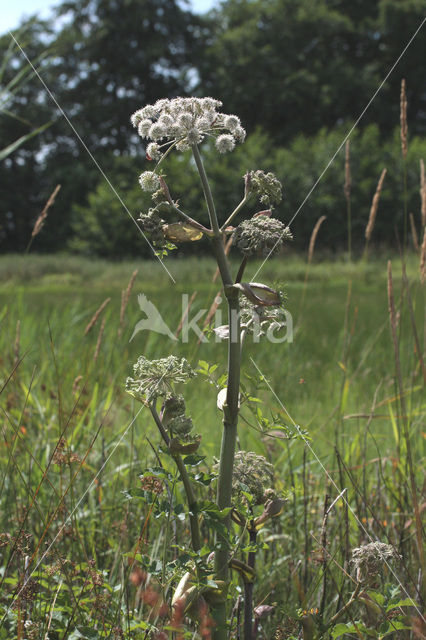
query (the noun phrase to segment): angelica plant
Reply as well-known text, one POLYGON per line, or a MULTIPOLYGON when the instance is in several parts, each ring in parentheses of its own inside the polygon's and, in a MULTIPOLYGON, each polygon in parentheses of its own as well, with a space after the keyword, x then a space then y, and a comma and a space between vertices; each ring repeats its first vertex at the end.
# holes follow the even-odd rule
MULTIPOLYGON (((220 112, 221 102, 212 98, 178 98, 160 100, 137 111, 131 116, 131 122, 145 142, 147 160, 154 163, 154 169, 142 171, 139 180, 142 189, 152 194, 152 207, 138 218, 140 225, 160 254, 164 255, 176 243, 208 238, 211 250, 217 262, 228 309, 228 324, 222 328, 222 334, 228 338, 228 354, 226 386, 219 394, 218 405, 223 413, 223 432, 217 472, 216 512, 210 506, 209 517, 218 516, 222 523, 222 528, 216 523, 217 537, 214 552, 213 581, 204 579, 210 568, 203 571, 199 562, 193 575, 183 576, 174 599, 175 607, 185 602, 186 612, 200 596, 210 604, 214 621, 214 640, 223 640, 228 637, 227 589, 230 581, 230 567, 240 571, 246 586, 244 639, 252 639, 252 586, 254 571, 254 555, 250 555, 246 568, 232 558, 229 532, 232 518, 255 543, 258 527, 280 512, 284 501, 271 489, 273 472, 271 465, 253 453, 237 453, 235 469, 237 427, 240 408, 240 378, 242 341, 256 319, 263 330, 268 323, 277 323, 275 310, 282 305, 281 294, 262 283, 243 282, 244 270, 251 256, 275 253, 292 237, 289 228, 272 215, 273 206, 281 202, 281 184, 274 174, 258 170, 249 171, 244 177, 244 188, 241 201, 226 215, 218 215, 199 146, 206 141, 211 141, 219 154, 229 153, 245 140, 245 131, 238 117, 220 112), (162 171, 163 162, 171 152, 180 153, 191 150, 205 198, 209 222, 208 228, 185 211, 183 206, 173 198, 162 171), (232 234, 234 245, 244 256, 238 272, 234 277, 225 250, 225 239, 232 234), (234 228, 231 224, 246 204, 256 199, 268 208, 257 213, 234 228), (244 496, 253 495, 247 504, 241 503, 241 481, 245 487, 244 496), (250 478, 244 478, 243 464, 250 470, 250 478), (255 514, 256 505, 263 505, 262 513, 255 514), (240 310, 240 298, 245 302, 240 310)), ((188 362, 171 356, 150 362, 141 356, 134 367, 134 377, 127 380, 127 390, 149 408, 163 440, 176 463, 187 496, 193 552, 199 552, 201 546, 198 516, 202 511, 203 501, 197 501, 182 454, 195 452, 200 445, 200 436, 193 432, 193 422, 186 413, 184 397, 175 391, 175 384, 187 381, 194 373, 188 362)))

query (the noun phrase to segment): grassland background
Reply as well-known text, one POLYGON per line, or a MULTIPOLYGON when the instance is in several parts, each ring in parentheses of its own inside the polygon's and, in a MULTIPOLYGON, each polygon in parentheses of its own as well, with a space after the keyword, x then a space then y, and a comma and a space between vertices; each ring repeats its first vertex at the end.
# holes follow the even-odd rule
MULTIPOLYGON (((136 322, 142 318, 136 295, 143 292, 157 307, 173 332, 182 316, 181 294, 197 292, 189 317, 209 306, 220 286, 211 283, 215 265, 208 259, 172 260, 166 263, 176 281, 174 285, 160 264, 154 261, 111 263, 64 256, 1 256, 0 261, 0 328, 3 432, 1 445, 0 532, 15 534, 23 529, 30 537, 28 556, 41 557, 41 549, 53 542, 41 567, 62 557, 93 560, 108 584, 123 586, 122 555, 134 549, 146 508, 126 501, 122 492, 138 485, 138 475, 156 460, 150 443, 156 448, 160 441, 145 410, 132 422, 139 408, 124 391, 125 380, 139 354, 155 359, 172 353, 187 357, 195 367, 199 359, 220 364, 215 376, 225 371, 226 343, 198 344, 194 336, 187 345, 150 332, 141 332, 129 343, 136 322), (85 462, 74 479, 72 468, 50 462, 59 438, 66 440, 65 449, 85 462), (125 314, 121 337, 118 332, 122 292, 135 268, 138 272, 125 314), (85 327, 104 299, 112 298, 95 327, 85 336, 85 327), (105 322, 98 358, 94 359, 102 317, 105 322)), ((398 492, 407 479, 400 433, 400 414, 387 302, 387 268, 385 256, 350 264, 342 259, 312 264, 306 281, 306 262, 298 256, 269 259, 255 280, 282 286, 287 295, 286 306, 294 318, 294 342, 279 345, 247 343, 243 365, 245 387, 251 392, 256 374, 250 355, 268 379, 278 398, 264 387, 256 392, 265 402, 264 413, 280 415, 285 423, 291 425, 277 398, 283 403, 293 420, 309 433, 310 448, 301 440, 267 440, 244 405, 239 430, 239 447, 264 454, 275 464, 278 487, 290 495, 292 508, 265 535, 277 535, 277 550, 264 560, 268 569, 259 579, 257 602, 270 593, 286 608, 300 605, 289 567, 299 566, 307 592, 307 605, 317 603, 319 586, 312 557, 314 538, 306 536, 306 527, 318 536, 324 491, 337 495, 321 465, 339 486, 349 488, 348 498, 359 521, 351 519, 350 542, 353 546, 371 537, 391 541, 406 550, 405 569, 398 574, 406 585, 415 567, 414 534, 407 491, 404 502, 398 492), (339 450, 349 475, 338 468, 335 446, 339 450)), ((405 397, 419 488, 424 474, 424 400, 422 380, 408 309, 404 301, 398 325, 405 397)), ((210 468, 219 451, 222 419, 216 407, 216 388, 204 379, 194 379, 186 392, 188 409, 202 438, 202 451, 210 468)), ((410 254, 407 265, 418 335, 423 344, 425 327, 425 298, 418 274, 418 257, 410 254)), ((330 536, 336 539, 336 558, 348 551, 340 547, 343 505, 340 501, 330 519, 330 536)), ((154 523, 146 535, 151 542, 150 556, 164 555, 163 528, 154 523)), ((1 565, 12 591, 19 577, 19 563, 15 566, 5 552, 1 565)), ((396 305, 401 302, 401 262, 393 257, 396 305)), ((251 277, 260 264, 253 264, 246 273, 251 277)), ((6 616, 13 628, 13 608, 6 616)), ((75 618, 87 622, 80 610, 75 618)), ((330 609, 336 604, 331 596, 330 609)))

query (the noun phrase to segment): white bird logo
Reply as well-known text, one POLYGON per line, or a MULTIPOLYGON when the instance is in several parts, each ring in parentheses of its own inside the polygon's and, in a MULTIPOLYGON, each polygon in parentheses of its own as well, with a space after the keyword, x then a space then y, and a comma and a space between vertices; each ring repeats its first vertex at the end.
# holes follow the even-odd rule
POLYGON ((139 331, 146 330, 153 331, 167 336, 172 340, 176 341, 177 337, 173 334, 152 302, 150 302, 144 294, 138 294, 138 303, 142 312, 146 313, 146 318, 141 320, 136 324, 132 335, 129 341, 130 342, 139 331))

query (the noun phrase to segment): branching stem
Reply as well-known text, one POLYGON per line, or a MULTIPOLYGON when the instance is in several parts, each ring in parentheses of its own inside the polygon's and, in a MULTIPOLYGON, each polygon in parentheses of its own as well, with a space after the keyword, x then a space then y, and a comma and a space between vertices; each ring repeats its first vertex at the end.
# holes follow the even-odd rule
MULTIPOLYGON (((222 232, 219 226, 217 215, 209 183, 198 147, 194 145, 192 149, 195 161, 201 180, 212 230, 214 234, 212 238, 212 248, 217 261, 228 304, 229 341, 228 346, 228 368, 227 395, 224 407, 223 430, 219 466, 219 470, 217 494, 217 504, 220 510, 231 507, 232 480, 236 442, 239 407, 240 371, 241 359, 239 304, 238 291, 232 289, 233 281, 223 243, 222 232)), ((229 549, 227 540, 222 540, 220 545, 215 552, 215 576, 218 580, 229 581, 229 549)), ((226 600, 215 606, 213 613, 216 624, 214 631, 214 640, 225 640, 227 636, 226 621, 226 600)), ((229 530, 231 519, 229 514, 225 522, 229 530)))
MULTIPOLYGON (((192 485, 185 465, 180 455, 176 453, 172 456, 178 469, 184 488, 190 513, 189 517, 190 523, 192 546, 194 551, 199 551, 201 547, 201 540, 198 521, 196 500, 192 485)), ((166 445, 170 447, 170 439, 153 402, 149 406, 155 422, 166 445)))

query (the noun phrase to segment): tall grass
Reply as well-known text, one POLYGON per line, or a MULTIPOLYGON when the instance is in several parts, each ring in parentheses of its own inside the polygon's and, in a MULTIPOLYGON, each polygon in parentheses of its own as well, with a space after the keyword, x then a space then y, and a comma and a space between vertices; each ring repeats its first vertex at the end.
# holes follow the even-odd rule
MULTIPOLYGON (((152 507, 142 500, 127 500, 140 486, 139 473, 159 463, 174 472, 161 450, 153 423, 123 392, 123 383, 137 354, 158 357, 174 351, 196 363, 199 359, 220 364, 212 380, 223 372, 224 345, 170 342, 160 335, 142 331, 129 343, 135 324, 141 317, 136 294, 146 293, 173 331, 182 317, 180 294, 198 290, 188 314, 208 309, 216 292, 212 261, 177 261, 170 263, 178 283, 173 290, 160 264, 131 262, 114 265, 103 262, 30 256, 29 262, 0 258, 2 421, 0 492, 1 638, 25 638, 31 628, 36 638, 78 638, 146 638, 150 624, 162 629, 171 614, 149 595, 154 587, 165 601, 175 576, 165 572, 163 561, 176 559, 176 576, 182 552, 177 547, 186 537, 189 523, 176 512, 170 514, 168 527, 154 517, 152 507), (103 323, 101 340, 97 329, 84 332, 105 299, 112 299, 100 312, 103 323), (120 297, 136 267, 138 272, 123 315, 120 297)), ((394 576, 387 570, 387 579, 421 603, 418 548, 422 533, 413 505, 414 491, 420 506, 424 463, 424 384, 418 351, 424 334, 424 290, 420 286, 417 257, 408 257, 407 271, 413 315, 408 312, 407 284, 398 276, 400 261, 393 259, 394 311, 400 358, 397 383, 388 312, 386 263, 372 258, 371 263, 324 262, 311 265, 309 282, 305 283, 306 262, 298 258, 278 258, 266 263, 264 276, 284 283, 290 312, 298 309, 306 285, 303 317, 296 317, 294 342, 279 347, 267 343, 249 348, 243 365, 245 394, 264 396, 249 358, 252 354, 286 409, 268 395, 265 415, 295 420, 309 435, 309 444, 263 433, 261 416, 252 405, 243 403, 239 445, 267 456, 277 469, 277 482, 289 498, 283 514, 258 533, 263 546, 274 540, 273 547, 258 552, 259 575, 253 603, 276 603, 274 614, 261 624, 267 638, 287 627, 318 629, 350 599, 350 550, 372 537, 393 544, 402 557, 394 576), (407 437, 411 445, 413 479, 408 472, 405 462, 407 437), (334 505, 337 489, 345 494, 334 505)), ((204 408, 215 405, 215 384, 193 381, 187 403, 207 456, 199 471, 211 469, 218 446, 217 416, 204 408)), ((165 487, 175 505, 183 501, 171 479, 165 487)), ((350 620, 351 609, 340 620, 350 620)), ((201 530, 208 545, 208 530, 201 530)))

